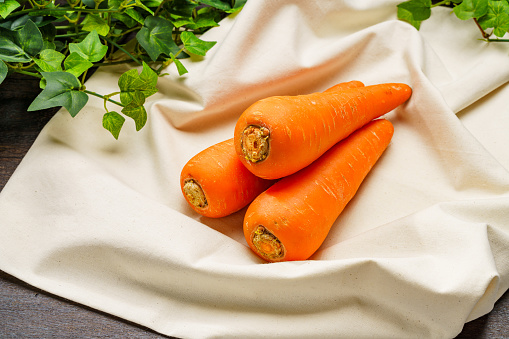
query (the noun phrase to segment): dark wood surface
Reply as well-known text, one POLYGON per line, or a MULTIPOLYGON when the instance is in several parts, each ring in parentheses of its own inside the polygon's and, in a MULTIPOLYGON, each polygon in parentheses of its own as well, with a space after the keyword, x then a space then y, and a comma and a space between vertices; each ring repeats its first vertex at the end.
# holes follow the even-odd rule
MULTIPOLYGON (((121 338, 169 338, 138 325, 51 294, 29 285, 0 270, 0 338, 102 338, 106 337, 121 338)), ((0 190, 2 189, 30 147, 40 131, 58 109, 51 109, 35 112, 27 112, 27 107, 38 92, 38 82, 23 76, 9 77, 0 87, 0 190)), ((496 303, 493 311, 482 317, 466 324, 458 338, 509 338, 509 291, 496 303)))

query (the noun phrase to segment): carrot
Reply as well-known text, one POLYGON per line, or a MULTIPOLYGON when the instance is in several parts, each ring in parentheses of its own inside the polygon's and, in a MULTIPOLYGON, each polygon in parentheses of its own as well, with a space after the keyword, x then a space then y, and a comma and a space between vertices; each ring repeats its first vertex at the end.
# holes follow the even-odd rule
POLYGON ((252 105, 240 116, 235 127, 234 140, 237 154, 244 165, 254 174, 265 179, 275 179, 290 175, 310 164, 332 146, 368 122, 396 108, 410 97, 412 90, 407 84, 389 83, 355 88, 296 96, 277 96, 260 100, 252 105))
POLYGON ((328 92, 341 91, 352 88, 364 87, 364 85, 363 83, 359 81, 353 80, 354 81, 344 82, 340 83, 333 86, 324 91, 324 92, 328 92))
POLYGON ((226 216, 239 210, 247 205, 259 194, 270 186, 273 182, 255 176, 244 167, 236 155, 232 138, 209 147, 197 154, 186 163, 181 172, 180 183, 182 192, 189 205, 198 213, 206 217, 217 218, 226 216))
POLYGON ((282 179, 277 182, 253 200, 246 212, 243 225, 244 236, 251 249, 260 257, 271 262, 301 260, 306 260, 321 246, 335 221, 348 203, 354 196, 362 182, 390 142, 394 131, 393 126, 388 120, 380 119, 370 122, 334 146, 313 163, 300 171, 282 179))

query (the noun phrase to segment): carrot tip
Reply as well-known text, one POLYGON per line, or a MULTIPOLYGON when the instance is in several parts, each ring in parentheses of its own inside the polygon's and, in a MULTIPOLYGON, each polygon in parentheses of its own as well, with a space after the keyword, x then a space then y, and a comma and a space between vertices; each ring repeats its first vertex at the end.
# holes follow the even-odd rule
POLYGON ((259 225, 258 227, 254 229, 251 235, 251 241, 255 248, 257 253, 265 259, 269 261, 277 261, 282 260, 285 256, 286 252, 285 248, 278 238, 269 231, 263 226, 259 225))
POLYGON ((194 206, 198 208, 204 208, 208 206, 208 203, 203 190, 199 183, 192 179, 187 179, 184 183, 183 190, 185 195, 190 203, 194 206))
POLYGON ((268 156, 269 150, 269 130, 265 127, 250 125, 245 128, 242 134, 241 141, 241 145, 242 151, 246 160, 255 163, 264 160, 268 156))

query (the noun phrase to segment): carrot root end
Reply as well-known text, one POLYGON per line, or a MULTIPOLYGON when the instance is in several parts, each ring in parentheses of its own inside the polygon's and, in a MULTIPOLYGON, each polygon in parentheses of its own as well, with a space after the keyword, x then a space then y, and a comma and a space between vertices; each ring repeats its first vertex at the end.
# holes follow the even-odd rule
POLYGON ((266 127, 251 125, 245 128, 242 134, 241 141, 241 145, 244 156, 247 161, 255 163, 264 160, 268 156, 269 150, 269 131, 266 127))
POLYGON ((185 195, 190 203, 194 206, 198 208, 204 208, 208 206, 208 203, 206 197, 202 188, 194 179, 187 179, 184 183, 183 190, 185 195))
POLYGON ((252 243, 255 248, 257 253, 265 259, 273 262, 282 260, 285 256, 286 252, 285 248, 278 238, 269 231, 263 226, 259 225, 256 229, 254 229, 251 235, 251 239, 252 243))

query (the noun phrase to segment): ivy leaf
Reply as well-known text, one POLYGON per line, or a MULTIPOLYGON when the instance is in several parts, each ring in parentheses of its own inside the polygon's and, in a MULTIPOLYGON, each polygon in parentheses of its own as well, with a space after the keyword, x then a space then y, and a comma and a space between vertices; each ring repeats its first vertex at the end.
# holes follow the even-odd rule
POLYGON ((132 118, 135 122, 137 131, 139 130, 146 124, 147 118, 147 113, 143 105, 147 97, 157 92, 158 90, 156 86, 158 77, 156 73, 145 63, 143 63, 143 68, 141 73, 139 75, 137 69, 132 69, 122 74, 119 79, 118 84, 120 91, 120 102, 126 106, 122 109, 122 113, 132 118))
POLYGON ((127 14, 114 12, 115 13, 111 13, 112 17, 117 20, 121 22, 127 26, 128 28, 132 28, 137 25, 137 21, 128 15, 127 14))
POLYGON ((31 61, 31 57, 25 53, 25 51, 18 45, 11 40, 6 36, 0 36, 0 60, 8 62, 27 62, 31 61))
POLYGON ((458 5, 454 7, 453 11, 458 18, 462 20, 466 20, 474 18, 479 18, 487 13, 488 9, 488 0, 464 0, 458 5))
POLYGON ((140 1, 142 0, 135 0, 136 5, 141 8, 143 9, 149 13, 153 16, 154 16, 154 12, 149 8, 140 1))
POLYGON ((114 138, 118 140, 119 134, 122 127, 125 121, 124 117, 118 113, 114 111, 111 111, 104 114, 103 117, 102 123, 104 128, 110 132, 114 137, 114 138))
POLYGON ((158 91, 157 86, 158 75, 145 63, 143 63, 143 68, 141 73, 139 75, 136 69, 132 69, 122 74, 119 79, 118 84, 120 91, 120 100, 125 105, 143 105, 146 98, 154 94, 158 91), (143 97, 143 100, 139 95, 140 93, 143 97))
POLYGON ((193 20, 190 20, 185 26, 190 29, 195 30, 202 28, 211 27, 215 27, 219 26, 218 22, 220 19, 220 15, 215 11, 210 11, 207 7, 198 11, 197 17, 193 20))
POLYGON ((65 71, 72 74, 76 77, 79 77, 84 72, 93 66, 93 63, 92 63, 78 53, 72 51, 67 57, 64 62, 65 71))
POLYGON ((137 106, 133 107, 125 107, 122 109, 122 113, 131 118, 135 121, 136 129, 138 131, 142 128, 143 128, 147 121, 147 113, 144 107, 145 106, 137 106))
POLYGON ((9 14, 19 7, 20 7, 20 4, 15 0, 6 0, 2 2, 0 2, 0 16, 5 19, 6 19, 9 14))
POLYGON ((164 54, 169 55, 171 53, 176 53, 180 50, 173 39, 173 24, 168 20, 161 17, 149 16, 144 20, 144 25, 136 35, 137 40, 141 46, 145 49, 152 60, 156 61, 160 54, 164 54))
POLYGON ((235 0, 235 2, 232 8, 231 9, 226 11, 228 13, 235 13, 241 10, 245 4, 246 4, 247 0, 235 0))
POLYGON ((411 0, 404 2, 397 5, 397 9, 403 9, 409 12, 411 17, 411 20, 416 21, 423 21, 428 19, 431 15, 431 0, 411 0))
POLYGON ((231 5, 227 2, 229 1, 215 0, 200 0, 199 2, 203 4, 205 4, 218 9, 222 11, 228 11, 232 9, 231 5))
POLYGON ((88 100, 88 95, 85 93, 80 91, 81 85, 78 79, 73 75, 67 72, 57 71, 59 72, 41 72, 42 75, 46 81, 46 85, 44 89, 34 100, 28 108, 28 111, 31 111, 63 106, 68 110, 72 117, 73 117, 84 107, 88 100))
POLYGON ((44 44, 43 38, 41 32, 37 26, 32 20, 28 20, 24 26, 17 33, 17 40, 19 46, 24 50, 27 55, 33 56, 37 55, 42 49, 44 44))
POLYGON ((420 20, 415 20, 411 12, 403 8, 398 7, 397 10, 397 16, 399 20, 402 20, 407 22, 413 26, 419 31, 420 27, 422 21, 420 20))
POLYGON ((74 52, 80 54, 84 58, 91 62, 97 62, 101 60, 107 53, 108 47, 102 44, 99 38, 97 31, 91 31, 85 38, 84 40, 79 43, 69 43, 69 50, 72 54, 74 52))
POLYGON ((62 62, 65 57, 65 55, 57 51, 50 49, 45 49, 39 54, 39 58, 33 58, 34 61, 37 65, 43 72, 47 72, 62 71, 62 62))
POLYGON ((94 14, 88 14, 83 21, 83 25, 82 30, 90 32, 95 31, 100 35, 105 36, 109 33, 110 27, 107 22, 99 16, 94 14))
POLYGON ((4 62, 0 60, 0 84, 4 81, 7 76, 8 72, 8 67, 4 62))
POLYGON ((124 13, 126 14, 134 20, 139 23, 143 25, 145 20, 145 18, 137 11, 133 8, 127 8, 124 13))
POLYGON ((172 54, 171 52, 170 57, 175 64, 177 68, 179 75, 182 75, 188 73, 188 71, 182 63, 182 62, 175 57, 173 53, 172 54))
POLYGON ((189 0, 172 0, 166 7, 172 18, 179 19, 188 18, 192 18, 194 9, 200 4, 193 2, 189 0))
POLYGON ((52 24, 41 26, 40 29, 43 39, 43 49, 41 50, 47 49, 51 49, 55 50, 56 48, 55 40, 56 30, 55 26, 52 24))
POLYGON ((193 32, 185 31, 181 33, 181 38, 184 45, 187 50, 192 53, 199 55, 204 56, 209 49, 213 47, 217 43, 214 41, 204 41, 196 37, 193 32))
POLYGON ((485 29, 494 28, 493 33, 498 37, 502 37, 508 32, 509 28, 509 2, 505 1, 498 1, 490 0, 488 4, 488 9, 486 14, 478 19, 478 21, 482 29, 487 30, 485 29))
POLYGON ((162 4, 163 2, 163 0, 147 0, 143 3, 148 7, 156 7, 156 8, 162 4))

